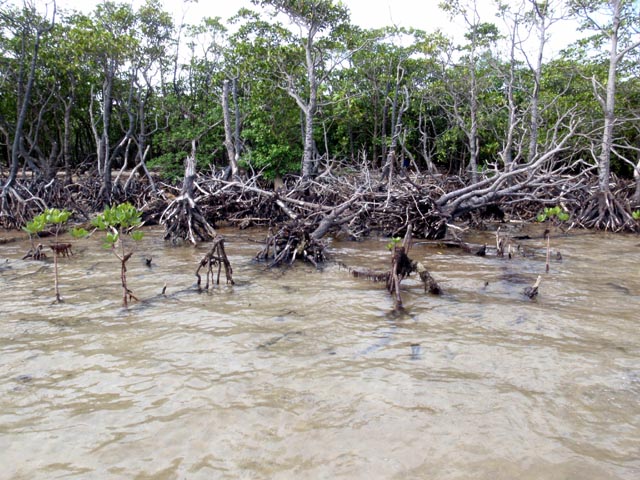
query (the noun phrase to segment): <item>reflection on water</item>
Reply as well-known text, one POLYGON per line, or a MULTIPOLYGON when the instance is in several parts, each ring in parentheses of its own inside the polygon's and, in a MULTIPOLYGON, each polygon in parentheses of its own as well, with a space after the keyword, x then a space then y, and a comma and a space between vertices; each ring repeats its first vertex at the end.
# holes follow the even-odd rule
MULTIPOLYGON (((631 479, 640 478, 640 249, 638 236, 583 235, 552 240, 564 259, 552 262, 550 274, 544 275, 538 298, 531 302, 520 292, 545 270, 541 239, 524 242, 532 256, 513 259, 471 257, 456 250, 417 244, 410 255, 425 262, 446 293, 440 297, 425 295, 416 280, 404 281, 404 313, 392 313, 393 302, 381 285, 354 278, 335 264, 318 271, 302 264, 284 271, 266 271, 252 260, 263 233, 227 231, 227 247, 237 284, 196 293, 194 271, 206 248, 165 248, 159 231, 149 231, 129 269, 129 285, 142 301, 126 311, 120 307, 118 262, 94 238, 76 242, 76 255, 61 262, 62 304, 54 304, 51 264, 19 260, 29 247, 22 241, 0 245, 0 462, 3 478, 132 478, 177 479, 246 478, 631 479), (143 256, 153 256, 152 268, 146 267, 143 256), (167 282, 167 296, 159 295, 167 282)), ((386 239, 356 243, 332 241, 333 257, 347 264, 387 268, 386 239)), ((492 243, 488 234, 477 241, 492 243)))

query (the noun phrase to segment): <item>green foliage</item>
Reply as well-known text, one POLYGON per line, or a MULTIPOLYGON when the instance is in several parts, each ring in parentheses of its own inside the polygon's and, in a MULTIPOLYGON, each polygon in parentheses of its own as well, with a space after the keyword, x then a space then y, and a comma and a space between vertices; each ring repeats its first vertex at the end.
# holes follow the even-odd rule
POLYGON ((141 213, 131 204, 127 202, 109 207, 107 207, 102 213, 92 220, 92 224, 100 230, 105 230, 113 228, 117 230, 126 229, 133 227, 137 227, 141 225, 141 213))
POLYGON ((60 209, 55 208, 51 209, 47 209, 27 223, 22 229, 30 235, 36 235, 45 230, 48 226, 52 225, 56 227, 56 235, 58 232, 60 227, 67 222, 72 214, 73 213, 65 209, 60 209))
POLYGON ((71 216, 71 212, 67 210, 60 210, 55 208, 53 209, 49 209, 45 210, 44 214, 46 219, 46 224, 60 225, 66 223, 71 216))
MULTIPOLYGON (((58 241, 58 235, 62 226, 68 221, 73 213, 65 209, 48 208, 28 222, 23 229, 28 233, 32 243, 32 248, 33 258, 36 258, 33 248, 33 236, 36 236, 43 231, 49 226, 54 226, 56 245, 58 241)), ((58 251, 55 246, 51 246, 54 252, 54 284, 56 301, 60 302, 62 301, 59 290, 58 275, 58 251)), ((84 229, 73 229, 78 233, 84 229)))
POLYGON ((106 231, 104 247, 111 249, 112 253, 120 260, 121 266, 121 277, 123 296, 123 304, 126 308, 128 304, 128 298, 135 298, 127 286, 126 275, 127 270, 125 264, 131 256, 132 252, 126 252, 124 239, 127 235, 134 241, 140 241, 143 237, 143 232, 136 229, 142 226, 141 216, 141 212, 128 202, 105 208, 103 212, 92 220, 92 224, 100 230, 106 231))
POLYGON ((104 248, 115 248, 123 233, 127 234, 135 241, 140 241, 143 237, 143 232, 133 230, 141 226, 141 212, 131 204, 127 202, 106 208, 103 212, 92 220, 92 223, 97 229, 106 231, 104 248))
POLYGON ((388 244, 387 243, 386 248, 391 251, 392 251, 398 246, 399 246, 402 241, 402 238, 398 237, 392 237, 388 244))
POLYGON ((30 236, 38 234, 45 230, 46 224, 46 220, 44 215, 40 214, 27 223, 22 229, 30 235, 30 236))
MULTIPOLYGON (((318 151, 348 167, 360 165, 362 158, 377 168, 392 135, 394 86, 401 71, 400 88, 407 87, 408 108, 403 116, 403 142, 419 164, 426 155, 445 171, 459 172, 469 155, 470 98, 471 72, 476 72, 478 165, 494 164, 503 150, 508 125, 507 88, 512 80, 517 139, 515 145, 527 145, 527 127, 535 81, 529 65, 522 60, 511 63, 504 48, 493 48, 503 32, 484 11, 472 9, 473 2, 452 0, 443 7, 453 16, 466 16, 468 23, 455 42, 442 33, 396 28, 364 29, 350 23, 345 1, 255 0, 251 3, 267 8, 254 11, 243 9, 231 20, 204 18, 195 25, 184 25, 179 34, 160 0, 135 3, 116 1, 100 2, 93 10, 82 13, 59 9, 54 28, 42 37, 35 74, 36 95, 32 96, 23 127, 32 134, 35 175, 57 173, 62 164, 46 158, 56 144, 70 170, 95 171, 95 141, 90 132, 92 123, 107 136, 113 154, 127 125, 135 125, 128 163, 148 145, 147 165, 170 181, 181 180, 191 139, 198 138, 197 159, 200 169, 215 163, 225 165, 220 91, 223 79, 238 78, 237 105, 244 163, 270 177, 300 170, 303 143, 301 109, 288 90, 307 101, 309 92, 303 37, 288 23, 292 21, 304 31, 313 25, 319 99, 314 115, 314 135, 318 151), (103 111, 112 113, 110 124, 104 125, 103 111), (103 105, 109 92, 109 110, 103 105), (177 63, 172 52, 180 51, 177 63)), ((560 164, 589 157, 603 113, 593 86, 602 98, 607 83, 611 1, 570 1, 578 20, 587 21, 592 10, 605 29, 545 60, 539 85, 539 145, 546 149, 569 129, 567 112, 578 109, 580 116, 575 136, 553 159, 560 164)), ((4 2, 0 19, 0 143, 11 146, 35 43, 37 27, 49 24, 43 2, 4 2)), ((637 112, 640 107, 637 52, 634 48, 618 65, 615 136, 619 158, 630 158, 637 140, 637 112)), ((619 51, 632 45, 637 36, 638 2, 624 2, 619 51)), ((503 2, 504 15, 518 13, 525 23, 533 8, 551 11, 551 2, 526 2, 526 8, 503 2)), ((633 176, 633 166, 612 156, 611 171, 626 178, 633 176)), ((46 228, 46 221, 33 219, 24 229, 34 235, 46 228)), ((1 161, 7 161, 10 146, 1 161)))
POLYGON ((546 221, 555 219, 560 222, 566 222, 570 217, 569 213, 567 212, 559 206, 555 206, 553 207, 546 207, 541 213, 537 215, 536 220, 541 223, 546 221))
POLYGON ((634 220, 640 220, 640 210, 636 210, 632 212, 632 216, 634 220))
POLYGON ((70 233, 72 237, 77 239, 86 237, 89 233, 86 229, 79 227, 75 227, 70 230, 70 233))

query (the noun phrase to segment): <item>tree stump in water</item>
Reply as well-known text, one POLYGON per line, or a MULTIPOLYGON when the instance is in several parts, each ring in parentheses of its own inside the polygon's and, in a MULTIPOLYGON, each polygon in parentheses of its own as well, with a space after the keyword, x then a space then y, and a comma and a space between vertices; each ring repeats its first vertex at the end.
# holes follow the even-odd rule
POLYGON ((523 292, 524 294, 525 295, 531 299, 535 298, 538 294, 539 286, 541 282, 542 277, 539 275, 538 276, 535 283, 531 286, 525 288, 523 292))
POLYGON ((193 197, 196 172, 195 164, 196 162, 195 157, 196 149, 194 140, 192 143, 192 154, 185 159, 185 175, 181 195, 173 200, 165 210, 159 222, 165 226, 164 240, 170 240, 174 243, 181 240, 187 240, 195 246, 197 242, 196 237, 201 241, 208 241, 216 236, 216 231, 208 222, 193 197))
POLYGON ((442 293, 442 290, 423 264, 410 259, 407 253, 411 245, 412 229, 411 225, 409 225, 402 245, 393 247, 392 263, 391 270, 386 272, 379 272, 367 269, 350 269, 351 274, 356 278, 363 277, 375 281, 385 281, 387 289, 394 298, 395 306, 397 310, 403 309, 402 299, 400 291, 400 287, 401 281, 412 273, 417 272, 424 285, 424 291, 437 295, 442 293))
POLYGON ((232 268, 225 251, 224 246, 224 239, 222 236, 218 236, 214 241, 211 248, 200 262, 195 274, 198 279, 197 283, 198 289, 201 289, 201 281, 200 270, 205 267, 207 267, 206 283, 205 290, 209 289, 210 281, 212 286, 214 282, 214 275, 213 268, 217 266, 217 275, 215 281, 216 285, 220 283, 221 270, 224 267, 226 279, 226 283, 231 285, 235 284, 232 277, 232 268))

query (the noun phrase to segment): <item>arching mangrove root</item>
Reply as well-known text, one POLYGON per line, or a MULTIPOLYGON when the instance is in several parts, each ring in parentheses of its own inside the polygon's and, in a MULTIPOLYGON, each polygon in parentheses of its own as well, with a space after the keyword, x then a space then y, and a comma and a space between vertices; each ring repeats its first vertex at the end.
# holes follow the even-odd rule
POLYGON ((625 205, 610 192, 599 192, 588 200, 579 215, 579 221, 585 228, 596 229, 614 232, 625 231, 638 231, 638 223, 634 220, 629 204, 625 205))
POLYGON ((207 241, 213 239, 216 234, 215 229, 210 225, 195 201, 194 195, 196 172, 195 161, 196 149, 196 141, 192 140, 192 152, 185 160, 185 172, 181 195, 173 200, 161 216, 160 223, 165 226, 165 230, 164 239, 174 242, 180 240, 187 240, 195 246, 197 242, 196 237, 202 241, 207 241))
POLYGON ((201 279, 200 270, 205 267, 207 268, 206 283, 205 290, 209 290, 209 284, 214 285, 214 267, 217 267, 217 275, 215 280, 215 284, 220 284, 220 279, 222 268, 224 267, 226 279, 226 283, 231 285, 235 284, 232 277, 232 268, 225 251, 224 244, 225 239, 221 236, 217 236, 214 240, 211 248, 200 262, 195 274, 198 280, 197 285, 198 289, 202 291, 201 284, 201 279))
POLYGON ((34 260, 39 260, 37 261, 43 260, 47 258, 47 255, 43 252, 44 247, 42 244, 38 244, 38 245, 31 248, 22 258, 22 260, 24 260, 30 258, 34 260))

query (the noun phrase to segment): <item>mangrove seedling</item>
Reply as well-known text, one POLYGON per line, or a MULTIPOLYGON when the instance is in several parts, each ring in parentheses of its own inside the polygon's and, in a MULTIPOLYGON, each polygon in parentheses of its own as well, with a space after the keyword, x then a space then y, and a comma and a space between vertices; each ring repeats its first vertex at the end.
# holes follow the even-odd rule
POLYGON ((567 212, 559 206, 553 207, 545 207, 543 211, 536 218, 537 221, 541 223, 549 220, 556 224, 562 223, 567 221, 570 217, 569 213, 567 212))
POLYGON ((392 251, 402 243, 402 238, 398 237, 392 237, 389 242, 386 246, 387 250, 392 251))
POLYGON ((640 220, 640 210, 636 210, 632 212, 632 218, 637 221, 640 220))
POLYGON ((128 247, 124 238, 129 237, 136 242, 143 238, 143 232, 136 230, 142 226, 141 213, 134 206, 129 203, 123 203, 118 205, 106 208, 103 213, 92 220, 92 224, 98 229, 106 232, 104 247, 111 250, 114 255, 119 259, 121 266, 121 281, 123 297, 123 304, 126 309, 128 305, 129 300, 138 300, 127 286, 126 271, 127 273, 126 263, 131 257, 133 253, 133 249, 128 247))
MULTIPOLYGON (((537 221, 542 223, 548 220, 557 225, 568 220, 570 217, 569 213, 564 210, 559 206, 553 207, 546 207, 536 218, 537 221)), ((550 269, 550 229, 546 229, 544 233, 544 237, 546 241, 546 273, 548 273, 550 269)))
MULTIPOLYGON (((60 302, 62 301, 59 289, 58 256, 68 256, 73 254, 70 243, 60 243, 58 240, 59 234, 64 224, 66 224, 72 213, 65 209, 50 208, 35 217, 23 228, 29 235, 31 241, 32 249, 24 258, 30 257, 39 260, 47 257, 42 251, 42 244, 35 245, 34 237, 36 237, 47 228, 53 226, 54 243, 49 245, 53 252, 54 266, 54 285, 56 301, 60 302)), ((86 235, 86 230, 79 228, 74 228, 71 232, 73 236, 77 238, 86 235)))

